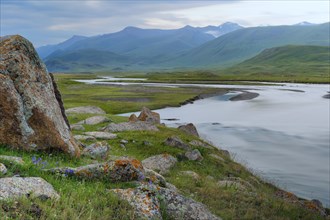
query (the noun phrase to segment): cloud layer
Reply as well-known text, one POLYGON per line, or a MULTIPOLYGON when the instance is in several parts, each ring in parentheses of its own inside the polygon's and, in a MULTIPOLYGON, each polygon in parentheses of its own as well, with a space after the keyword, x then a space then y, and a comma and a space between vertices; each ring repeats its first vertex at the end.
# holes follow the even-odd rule
POLYGON ((80 35, 89 36, 119 31, 127 26, 135 26, 143 28, 156 28, 167 29, 178 28, 187 25, 197 26, 218 25, 227 21, 237 22, 244 26, 273 25, 298 23, 305 20, 316 23, 320 23, 329 21, 329 1, 187 1, 183 0, 179 1, 172 0, 164 1, 157 0, 139 1, 73 0, 68 1, 58 0, 18 0, 14 1, 8 0, 1 0, 1 36, 11 34, 20 34, 28 38, 37 46, 53 43, 57 43, 66 39, 74 35, 80 35))

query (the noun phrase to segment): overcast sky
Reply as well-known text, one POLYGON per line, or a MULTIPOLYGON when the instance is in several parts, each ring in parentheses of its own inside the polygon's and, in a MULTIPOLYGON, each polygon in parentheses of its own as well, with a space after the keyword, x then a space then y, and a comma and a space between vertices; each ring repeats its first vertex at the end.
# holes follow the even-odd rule
POLYGON ((196 26, 219 25, 228 21, 238 23, 246 27, 264 25, 271 25, 294 24, 302 21, 306 21, 314 23, 323 23, 329 21, 329 12, 330 4, 328 0, 318 1, 297 0, 293 1, 277 0, 273 1, 269 0, 262 0, 248 1, 244 0, 220 1, 193 1, 183 0, 179 1, 171 0, 163 1, 159 0, 139 1, 128 1, 124 0, 118 1, 100 0, 7 0, 1 0, 1 29, 0 35, 18 34, 22 35, 32 41, 36 47, 43 45, 57 43, 65 40, 69 38, 73 35, 80 35, 89 36, 115 32, 120 30, 127 26, 135 26, 143 28, 155 28, 168 29, 179 28, 187 25, 196 26))

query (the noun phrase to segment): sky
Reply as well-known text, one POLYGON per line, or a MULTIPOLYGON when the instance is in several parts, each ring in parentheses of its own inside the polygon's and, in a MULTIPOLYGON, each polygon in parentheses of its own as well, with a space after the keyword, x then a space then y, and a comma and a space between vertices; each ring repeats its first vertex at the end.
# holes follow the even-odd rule
POLYGON ((159 0, 140 1, 138 0, 133 1, 123 0, 119 1, 105 0, 0 0, 0 26, 0 36, 6 35, 19 34, 27 38, 37 47, 48 44, 60 43, 74 35, 92 36, 119 31, 128 26, 134 26, 142 28, 173 29, 179 28, 187 25, 196 26, 219 25, 225 22, 234 22, 246 27, 269 25, 290 25, 305 21, 313 23, 322 23, 329 22, 330 6, 330 2, 327 0, 316 1, 300 0, 287 1, 283 0, 257 0, 253 1, 243 0, 217 0, 209 1, 169 0, 165 1, 159 0))

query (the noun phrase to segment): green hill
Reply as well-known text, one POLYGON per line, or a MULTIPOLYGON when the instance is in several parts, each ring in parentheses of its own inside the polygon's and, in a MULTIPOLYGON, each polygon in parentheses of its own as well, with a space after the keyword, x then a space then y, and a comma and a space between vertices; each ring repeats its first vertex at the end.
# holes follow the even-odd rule
POLYGON ((194 49, 172 61, 172 65, 186 67, 200 67, 198 68, 224 67, 236 64, 256 55, 265 49, 275 47, 287 45, 308 45, 329 46, 329 27, 330 23, 323 23, 325 24, 306 26, 280 26, 258 27, 241 29, 222 36, 214 40, 208 42, 194 49))

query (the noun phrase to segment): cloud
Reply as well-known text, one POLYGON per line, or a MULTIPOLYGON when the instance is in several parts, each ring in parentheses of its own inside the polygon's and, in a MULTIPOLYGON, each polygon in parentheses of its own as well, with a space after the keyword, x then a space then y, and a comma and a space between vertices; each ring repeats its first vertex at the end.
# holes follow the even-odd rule
POLYGON ((51 0, 20 0, 16 1, 8 0, 1 0, 1 35, 14 34, 20 34, 28 38, 37 46, 53 43, 70 38, 73 35, 82 35, 89 36, 103 34, 118 31, 128 26, 135 26, 143 28, 160 28, 164 29, 177 28, 187 25, 197 26, 218 25, 227 21, 237 22, 246 26, 254 26, 262 24, 282 24, 297 23, 304 20, 317 23, 325 22, 329 20, 329 1, 323 1, 208 1, 168 0, 130 1, 124 0, 120 1, 92 0, 69 0, 65 1, 51 0))

